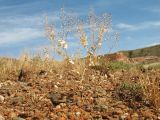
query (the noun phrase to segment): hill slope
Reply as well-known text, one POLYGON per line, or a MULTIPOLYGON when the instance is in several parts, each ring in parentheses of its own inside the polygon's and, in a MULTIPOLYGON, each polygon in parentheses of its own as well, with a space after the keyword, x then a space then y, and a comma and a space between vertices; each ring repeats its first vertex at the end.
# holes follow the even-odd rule
POLYGON ((154 46, 148 47, 134 50, 124 51, 120 51, 123 52, 127 57, 132 58, 137 57, 152 56, 159 56, 160 58, 160 45, 156 45, 154 46))

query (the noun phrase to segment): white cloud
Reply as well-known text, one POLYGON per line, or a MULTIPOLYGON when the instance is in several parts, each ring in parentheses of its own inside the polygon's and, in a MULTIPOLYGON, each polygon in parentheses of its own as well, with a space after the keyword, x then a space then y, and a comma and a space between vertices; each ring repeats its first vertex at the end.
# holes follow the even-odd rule
MULTIPOLYGON (((45 16, 44 14, 36 14, 38 15, 30 16, 22 16, 24 15, 18 16, 6 16, 5 18, 1 19, 0 20, 0 25, 4 27, 4 28, 1 27, 0 29, 5 29, 6 26, 12 27, 12 26, 16 27, 20 26, 25 27, 25 26, 36 27, 40 27, 44 26, 45 16)), ((49 20, 52 20, 50 21, 55 22, 59 20, 58 16, 55 16, 51 14, 47 15, 49 20)))
POLYGON ((160 21, 147 21, 149 22, 145 22, 137 24, 132 24, 120 23, 116 25, 116 28, 121 29, 132 31, 145 29, 156 28, 160 28, 160 21))
MULTIPOLYGON (((2 16, 0 16, 0 45, 5 43, 6 44, 16 42, 27 41, 38 38, 42 38, 44 35, 44 26, 45 18, 47 15, 49 22, 53 23, 58 22, 60 21, 58 14, 55 12, 51 13, 49 13, 45 15, 46 14, 39 14, 27 16, 21 15, 13 16, 4 16, 2 20, 2 16)), ((81 14, 76 13, 79 15, 81 14)), ((75 46, 74 44, 73 46, 75 46)))
POLYGON ((146 47, 155 46, 156 45, 160 45, 160 42, 155 42, 157 43, 153 43, 146 45, 144 46, 146 47))
POLYGON ((134 30, 135 28, 135 26, 130 24, 122 23, 120 23, 115 26, 120 29, 125 29, 134 30))
POLYGON ((152 22, 148 22, 143 25, 147 25, 145 26, 149 27, 151 26, 158 27, 160 26, 160 21, 150 21, 152 22))
MULTIPOLYGON (((24 15, 16 16, 5 16, 3 19, 0 19, 0 45, 12 43, 25 41, 29 41, 34 39, 41 38, 44 36, 44 23, 45 15, 35 14, 37 15, 31 16, 22 16, 24 15)), ((54 22, 59 20, 59 18, 58 17, 53 15, 50 13, 49 12, 48 18, 52 21, 54 22)), ((1 18, 1 15, 0 17, 1 18)))
POLYGON ((32 40, 38 38, 43 37, 43 31, 37 30, 39 29, 25 28, 17 28, 15 29, 14 29, 6 31, 0 32, 0 36, 1 40, 0 39, 0 44, 7 44, 15 42, 19 42, 23 41, 32 40))

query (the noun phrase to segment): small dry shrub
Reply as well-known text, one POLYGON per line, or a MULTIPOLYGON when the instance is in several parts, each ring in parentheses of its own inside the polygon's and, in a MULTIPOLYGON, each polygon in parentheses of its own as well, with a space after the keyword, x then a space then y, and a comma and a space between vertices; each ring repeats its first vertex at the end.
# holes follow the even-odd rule
POLYGON ((11 74, 17 75, 18 73, 18 69, 20 65, 18 60, 10 58, 0 58, 0 76, 1 80, 3 80, 9 77, 10 77, 11 74))
POLYGON ((128 106, 135 109, 142 107, 144 105, 143 101, 144 103, 144 95, 142 91, 142 86, 140 84, 136 83, 132 83, 124 82, 125 83, 121 83, 119 87, 118 87, 116 92, 118 99, 119 99, 128 103, 128 106))
POLYGON ((160 108, 160 79, 158 75, 160 71, 152 70, 154 71, 150 71, 148 72, 153 73, 151 74, 143 75, 143 77, 140 81, 140 82, 143 86, 143 90, 144 94, 146 97, 147 98, 153 103, 155 107, 160 108))
MULTIPOLYGON (((48 22, 48 19, 46 19, 45 28, 46 35, 47 37, 51 42, 53 46, 54 51, 63 58, 64 69, 69 68, 74 71, 75 71, 82 76, 82 80, 84 80, 84 77, 89 66, 93 66, 99 62, 97 55, 99 49, 100 50, 101 49, 103 44, 104 44, 104 41, 111 41, 116 44, 118 39, 118 34, 112 30, 111 25, 112 20, 111 19, 111 14, 105 13, 100 16, 96 15, 93 9, 90 10, 89 14, 86 19, 82 19, 67 12, 62 7, 60 14, 60 19, 61 23, 60 24, 60 29, 56 27, 55 23, 52 24, 48 22), (81 62, 81 58, 72 58, 68 51, 68 47, 70 47, 69 43, 70 39, 70 37, 75 37, 75 40, 80 43, 80 47, 76 49, 79 50, 81 47, 81 51, 85 52, 85 57, 81 62), (69 67, 74 65, 73 69, 69 67)), ((112 45, 109 49, 111 50, 113 47, 112 45)))

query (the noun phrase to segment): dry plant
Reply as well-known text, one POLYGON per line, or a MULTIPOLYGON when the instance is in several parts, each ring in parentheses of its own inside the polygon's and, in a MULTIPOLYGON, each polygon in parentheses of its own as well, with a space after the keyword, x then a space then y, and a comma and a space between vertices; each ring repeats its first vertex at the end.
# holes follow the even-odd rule
MULTIPOLYGON (((143 91, 147 99, 148 98, 150 100, 155 107, 160 108, 160 87, 159 89, 160 82, 158 77, 156 76, 150 75, 152 74, 146 74, 148 75, 143 75, 143 79, 140 80, 140 82, 143 88, 143 91)), ((160 71, 150 71, 150 73, 155 74, 156 74, 160 71)))
MULTIPOLYGON (((64 11, 64 8, 61 9, 60 17, 61 23, 60 28, 56 28, 56 24, 51 24, 49 23, 47 18, 46 17, 45 28, 45 32, 47 37, 51 42, 53 46, 55 52, 63 58, 63 60, 67 60, 68 63, 65 65, 70 65, 74 64, 75 66, 78 65, 78 67, 75 67, 82 76, 82 80, 84 79, 84 75, 89 66, 94 66, 92 65, 98 64, 98 60, 97 53, 101 48, 104 43, 104 41, 110 40, 114 40, 115 44, 114 45, 115 45, 118 39, 118 34, 111 29, 111 14, 109 14, 105 13, 100 16, 96 15, 93 9, 91 9, 89 13, 88 18, 83 20, 83 19, 78 18, 74 15, 68 13, 64 11), (76 35, 75 39, 77 39, 77 36, 80 43, 83 48, 81 49, 85 49, 86 55, 83 62, 82 60, 79 64, 81 58, 79 57, 78 59, 76 58, 71 59, 71 57, 67 50, 69 46, 67 42, 68 42, 70 36, 74 37, 76 35), (78 62, 75 61, 79 60, 78 61, 78 62)), ((113 46, 110 46, 112 47, 108 49, 112 49, 113 46)))
POLYGON ((17 73, 18 67, 19 69, 19 64, 16 59, 6 58, 1 58, 0 61, 0 70, 1 68, 0 73, 0 77, 2 80, 10 76, 8 75, 12 73, 17 73))
POLYGON ((60 28, 55 28, 57 27, 53 24, 49 24, 48 21, 47 17, 46 16, 45 29, 45 33, 48 39, 51 41, 55 52, 63 58, 63 60, 68 59, 69 59, 69 54, 67 52, 68 45, 67 41, 69 38, 69 34, 72 33, 72 29, 74 28, 74 20, 75 20, 71 14, 67 14, 64 10, 64 8, 61 8, 60 17, 61 23, 60 28), (59 29, 61 30, 58 30, 59 29))
MULTIPOLYGON (((114 40, 114 44, 115 46, 118 39, 118 35, 117 33, 112 31, 111 24, 112 20, 111 19, 111 14, 109 14, 105 13, 100 16, 97 16, 92 8, 89 13, 87 21, 83 20, 78 21, 77 28, 78 35, 81 45, 83 46, 87 53, 88 65, 91 66, 96 64, 97 63, 98 63, 97 51, 101 49, 101 48, 104 43, 104 41, 110 41, 114 40)), ((114 46, 110 46, 110 51, 113 47, 114 46)))

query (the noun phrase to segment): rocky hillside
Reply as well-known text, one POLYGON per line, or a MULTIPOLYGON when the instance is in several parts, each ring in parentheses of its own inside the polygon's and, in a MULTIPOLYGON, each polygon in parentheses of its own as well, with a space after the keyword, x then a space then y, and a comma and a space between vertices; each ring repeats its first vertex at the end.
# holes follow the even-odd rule
POLYGON ((152 56, 159 56, 160 58, 160 45, 157 45, 149 47, 139 49, 126 51, 122 51, 127 57, 132 58, 137 57, 152 56))

